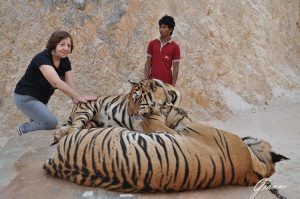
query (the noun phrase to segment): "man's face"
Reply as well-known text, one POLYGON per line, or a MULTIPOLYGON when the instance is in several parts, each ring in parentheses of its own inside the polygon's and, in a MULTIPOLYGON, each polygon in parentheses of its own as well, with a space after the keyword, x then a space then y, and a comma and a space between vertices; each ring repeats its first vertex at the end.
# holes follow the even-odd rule
POLYGON ((172 29, 168 29, 170 28, 166 25, 163 24, 159 26, 160 35, 163 37, 170 36, 170 35, 172 31, 172 29))

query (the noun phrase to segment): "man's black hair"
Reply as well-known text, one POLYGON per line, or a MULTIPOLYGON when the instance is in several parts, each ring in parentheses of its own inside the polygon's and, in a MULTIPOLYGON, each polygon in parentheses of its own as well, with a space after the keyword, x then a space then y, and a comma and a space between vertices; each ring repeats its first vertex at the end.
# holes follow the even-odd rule
POLYGON ((159 21, 159 26, 163 25, 167 25, 169 29, 172 29, 172 32, 169 34, 172 35, 175 25, 175 22, 173 17, 166 15, 162 17, 159 21))

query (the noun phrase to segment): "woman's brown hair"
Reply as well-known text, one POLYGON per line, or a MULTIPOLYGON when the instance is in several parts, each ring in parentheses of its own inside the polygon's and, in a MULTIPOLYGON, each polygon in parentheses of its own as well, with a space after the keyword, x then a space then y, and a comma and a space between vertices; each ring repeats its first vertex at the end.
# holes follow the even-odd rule
POLYGON ((68 38, 70 38, 71 44, 71 52, 72 52, 74 47, 73 42, 73 40, 71 36, 68 32, 64 31, 55 31, 57 32, 53 32, 50 37, 47 43, 46 48, 51 51, 55 49, 58 43, 62 40, 68 38))

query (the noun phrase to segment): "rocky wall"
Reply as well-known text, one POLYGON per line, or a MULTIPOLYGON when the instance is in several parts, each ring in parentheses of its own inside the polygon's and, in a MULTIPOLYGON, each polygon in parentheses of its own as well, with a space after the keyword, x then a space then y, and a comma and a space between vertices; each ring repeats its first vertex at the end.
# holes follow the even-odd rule
MULTIPOLYGON (((275 0, 269 1, 247 0, 224 0, 220 1, 206 0, 153 0, 149 1, 135 0, 52 0, 46 1, 36 0, 0 1, 0 46, 0 114, 1 118, 0 135, 9 136, 16 125, 26 119, 14 106, 12 97, 15 86, 24 73, 32 57, 44 49, 47 41, 53 31, 58 30, 65 30, 70 32, 74 39, 75 48, 70 57, 75 75, 75 82, 79 91, 86 94, 104 95, 125 93, 131 88, 127 80, 138 81, 142 79, 147 47, 149 41, 159 36, 158 27, 158 20, 165 14, 174 16, 176 23, 174 38, 180 46, 182 59, 180 63, 180 71, 177 86, 182 92, 184 99, 182 105, 187 110, 201 120, 214 119, 225 119, 236 112, 265 104, 283 95, 293 95, 294 89, 299 88, 300 76, 300 27, 299 20, 300 4, 299 0, 275 0)), ((58 117, 60 122, 66 119, 72 106, 68 97, 57 91, 50 101, 49 106, 58 117)))

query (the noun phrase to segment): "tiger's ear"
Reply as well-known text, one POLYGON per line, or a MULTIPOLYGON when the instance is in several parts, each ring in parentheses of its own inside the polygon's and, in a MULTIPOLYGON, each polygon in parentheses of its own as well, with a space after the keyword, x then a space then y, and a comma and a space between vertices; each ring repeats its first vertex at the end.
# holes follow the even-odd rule
POLYGON ((284 160, 288 160, 290 159, 280 154, 278 154, 272 151, 270 151, 270 152, 272 159, 273 164, 274 163, 284 160))
POLYGON ((137 83, 138 85, 138 83, 133 82, 129 80, 127 81, 132 84, 134 87, 137 83))
POLYGON ((153 80, 146 82, 146 87, 149 92, 150 90, 154 92, 156 91, 156 88, 155 81, 151 81, 153 80))
POLYGON ((134 98, 133 94, 130 94, 128 98, 128 105, 127 110, 129 115, 132 116, 139 111, 138 110, 138 109, 135 97, 134 98))
POLYGON ((141 98, 142 93, 140 91, 136 91, 132 93, 132 96, 131 96, 135 103, 136 102, 141 98))

